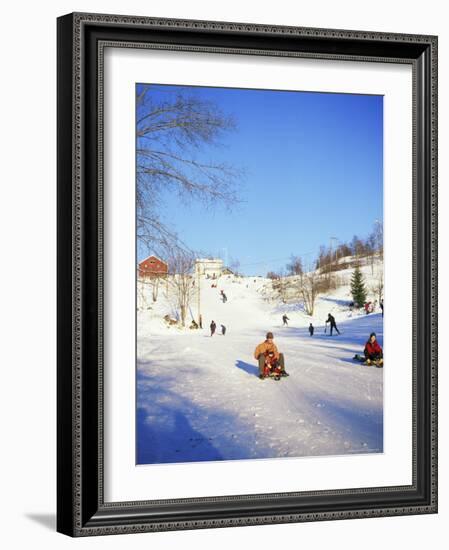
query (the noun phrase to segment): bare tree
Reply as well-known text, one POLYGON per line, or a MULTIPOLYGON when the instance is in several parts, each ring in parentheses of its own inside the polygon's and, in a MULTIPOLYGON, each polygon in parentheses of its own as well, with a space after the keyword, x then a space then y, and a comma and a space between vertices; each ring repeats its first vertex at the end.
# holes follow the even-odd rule
POLYGON ((177 248, 173 250, 168 260, 169 269, 168 282, 173 291, 176 302, 176 306, 178 307, 182 326, 185 327, 187 315, 190 305, 196 296, 197 288, 194 284, 194 275, 195 255, 189 251, 183 251, 177 248))
POLYGON ((371 288, 372 292, 375 294, 379 304, 382 299, 384 290, 384 279, 383 270, 381 267, 377 272, 375 281, 372 287, 371 288))
POLYGON ((299 256, 291 255, 290 261, 287 265, 286 267, 288 274, 293 275, 298 275, 302 274, 303 271, 302 262, 301 258, 299 256))
POLYGON ((347 243, 341 243, 338 247, 337 249, 338 255, 341 258, 353 255, 351 249, 347 243))
POLYGON ((153 302, 156 302, 158 297, 158 294, 160 283, 161 278, 158 276, 151 278, 152 292, 152 298, 153 302))
POLYGON ((314 271, 312 271, 301 274, 298 281, 298 289, 303 302, 306 313, 311 316, 314 314, 314 309, 316 300, 319 294, 323 293, 323 278, 314 271))
POLYGON ((136 166, 137 188, 136 192, 137 214, 137 236, 141 243, 153 251, 168 248, 178 241, 176 236, 161 219, 159 214, 164 192, 174 193, 185 201, 197 200, 206 205, 220 204, 229 207, 237 202, 236 182, 243 173, 225 162, 207 162, 199 158, 202 147, 219 146, 224 135, 236 128, 236 123, 231 117, 223 113, 215 103, 206 100, 187 88, 177 87, 170 88, 153 85, 138 85, 136 96, 136 147, 137 153, 136 166))
POLYGON ((231 259, 231 261, 229 267, 231 270, 235 275, 239 275, 240 269, 240 261, 237 259, 231 259))
POLYGON ((352 254, 356 257, 356 261, 359 261, 360 257, 363 256, 364 248, 364 244, 362 239, 361 239, 356 235, 354 235, 350 245, 352 250, 352 254))
POLYGON ((369 249, 369 258, 371 269, 371 273, 373 276, 374 272, 374 265, 376 249, 376 236, 374 232, 372 232, 368 237, 366 242, 369 249))
POLYGON ((376 248, 379 254, 380 261, 381 260, 383 260, 383 225, 381 221, 377 220, 376 221, 374 225, 373 232, 376 248))
POLYGON ((316 269, 320 269, 320 273, 324 273, 328 270, 328 266, 330 262, 330 256, 329 252, 326 248, 325 246, 321 245, 319 249, 318 257, 316 263, 316 269))
POLYGON ((147 309, 149 306, 148 300, 149 286, 147 279, 143 277, 139 277, 137 281, 137 308, 141 310, 147 309))
POLYGON ((287 302, 287 294, 289 286, 289 282, 286 276, 285 272, 281 271, 276 279, 273 279, 272 284, 273 288, 278 294, 284 304, 287 302))

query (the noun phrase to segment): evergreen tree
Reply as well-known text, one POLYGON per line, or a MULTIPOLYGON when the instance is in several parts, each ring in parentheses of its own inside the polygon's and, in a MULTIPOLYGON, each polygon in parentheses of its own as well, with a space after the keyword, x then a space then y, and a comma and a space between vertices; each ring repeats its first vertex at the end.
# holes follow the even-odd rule
POLYGON ((367 294, 363 277, 363 275, 360 269, 359 265, 356 265, 353 274, 351 278, 351 291, 354 303, 359 307, 363 306, 366 302, 367 294))

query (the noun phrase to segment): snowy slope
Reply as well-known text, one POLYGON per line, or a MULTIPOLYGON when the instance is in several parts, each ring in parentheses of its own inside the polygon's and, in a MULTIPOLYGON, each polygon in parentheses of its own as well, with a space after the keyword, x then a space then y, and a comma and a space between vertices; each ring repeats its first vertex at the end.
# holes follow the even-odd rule
POLYGON ((382 318, 380 314, 356 315, 348 311, 348 287, 344 286, 318 301, 313 321, 317 328, 313 338, 306 331, 310 320, 297 303, 281 304, 270 295, 271 282, 265 279, 221 277, 217 289, 210 288, 210 281, 202 281, 201 298, 204 330, 168 328, 161 318, 174 307, 161 291, 157 303, 138 312, 138 368, 137 372, 138 412, 138 463, 265 458, 375 452, 382 452, 383 428, 382 395, 383 370, 366 366, 352 362, 353 353, 361 353, 368 334, 374 329, 382 346, 382 318), (276 344, 286 357, 286 368, 291 376, 278 382, 259 379, 253 348, 263 340, 267 330, 273 330, 276 344), (331 337, 324 333, 324 321, 330 311, 334 314, 342 335, 331 337), (211 320, 227 326, 227 334, 210 337, 208 327, 211 320), (286 311, 289 317, 289 327, 282 327, 281 315, 286 311), (229 296, 224 305, 219 295, 220 288, 229 296))

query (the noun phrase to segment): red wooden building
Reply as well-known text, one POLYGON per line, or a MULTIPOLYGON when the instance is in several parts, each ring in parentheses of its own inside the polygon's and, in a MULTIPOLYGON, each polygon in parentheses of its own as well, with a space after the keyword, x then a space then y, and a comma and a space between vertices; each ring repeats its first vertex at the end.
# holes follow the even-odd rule
POLYGON ((139 277, 143 278, 160 277, 165 277, 168 273, 168 264, 154 255, 152 255, 145 259, 140 262, 138 267, 139 277))

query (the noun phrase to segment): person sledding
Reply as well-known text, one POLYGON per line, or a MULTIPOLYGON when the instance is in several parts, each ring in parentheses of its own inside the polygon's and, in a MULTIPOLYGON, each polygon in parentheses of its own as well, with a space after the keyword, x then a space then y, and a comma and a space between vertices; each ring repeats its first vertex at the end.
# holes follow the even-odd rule
POLYGON ((274 337, 272 332, 267 332, 265 340, 257 346, 254 353, 254 357, 258 360, 259 368, 259 378, 263 380, 273 373, 274 377, 278 379, 282 376, 289 376, 285 369, 285 362, 283 353, 279 353, 277 346, 273 342, 274 337))
POLYGON ((282 377, 282 371, 278 361, 276 359, 273 352, 268 352, 265 356, 265 362, 263 372, 263 378, 272 377, 277 381, 282 377))
POLYGON ((383 367, 383 352, 382 348, 378 342, 376 336, 376 335, 373 331, 369 337, 365 345, 364 352, 364 356, 355 355, 354 359, 362 362, 366 365, 374 365, 378 367, 383 367))

